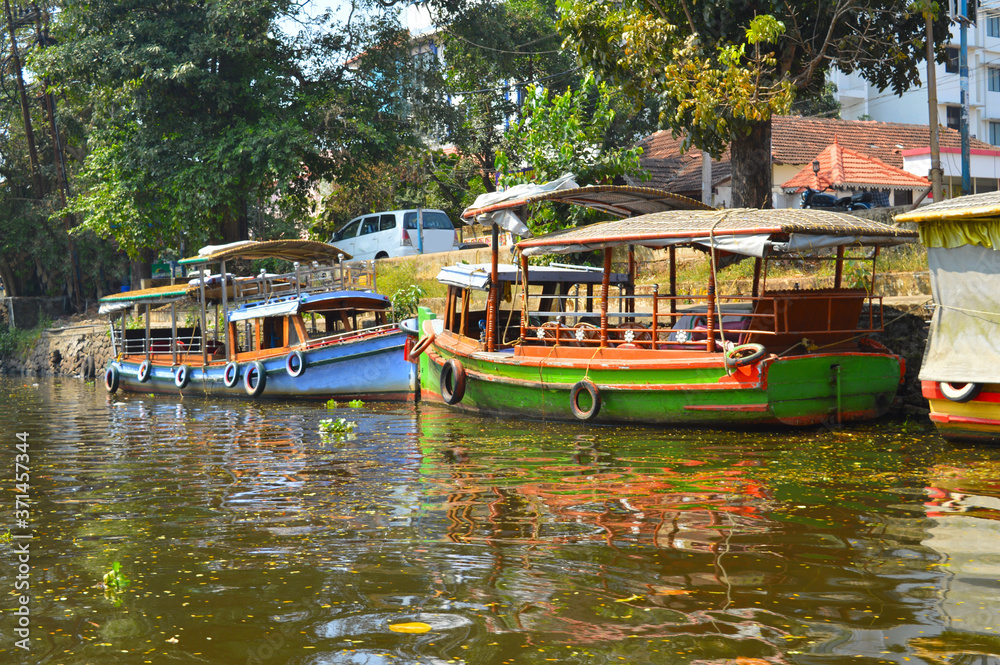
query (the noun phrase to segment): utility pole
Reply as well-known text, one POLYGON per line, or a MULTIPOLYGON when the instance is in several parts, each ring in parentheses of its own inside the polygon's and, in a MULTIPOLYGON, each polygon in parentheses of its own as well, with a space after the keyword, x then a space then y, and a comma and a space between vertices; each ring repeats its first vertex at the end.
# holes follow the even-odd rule
POLYGON ((960 0, 961 11, 959 16, 960 30, 960 43, 959 66, 961 98, 961 120, 960 129, 961 139, 962 191, 964 196, 972 193, 970 165, 969 116, 969 86, 967 33, 968 19, 968 0, 960 0))
POLYGON ((931 169, 930 174, 931 180, 933 201, 938 202, 942 200, 942 174, 940 162, 938 109, 937 104, 936 65, 934 56, 933 17, 930 10, 930 2, 924 12, 926 25, 927 74, 930 135, 931 169))

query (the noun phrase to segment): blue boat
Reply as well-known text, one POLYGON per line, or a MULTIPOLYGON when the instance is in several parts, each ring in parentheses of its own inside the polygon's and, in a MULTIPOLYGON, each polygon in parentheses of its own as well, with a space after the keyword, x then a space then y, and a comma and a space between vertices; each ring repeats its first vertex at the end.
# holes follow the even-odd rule
POLYGON ((115 356, 105 370, 105 385, 110 393, 119 390, 147 393, 195 394, 258 398, 402 401, 415 399, 416 366, 406 359, 409 335, 398 324, 390 321, 391 301, 375 292, 374 268, 353 268, 343 263, 349 257, 332 245, 313 241, 289 240, 239 243, 205 249, 180 264, 199 268, 198 276, 188 282, 110 295, 101 299, 101 312, 109 315, 115 356), (226 261, 267 258, 292 261, 292 272, 236 277, 226 272, 226 261), (142 312, 142 327, 129 327, 129 308, 142 312), (203 267, 218 264, 220 272, 212 274, 203 267))

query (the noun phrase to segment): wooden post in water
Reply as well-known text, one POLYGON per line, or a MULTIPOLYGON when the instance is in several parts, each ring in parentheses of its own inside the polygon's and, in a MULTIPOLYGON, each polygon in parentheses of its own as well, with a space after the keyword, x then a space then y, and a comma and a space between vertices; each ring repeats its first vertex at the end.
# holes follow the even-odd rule
POLYGON ((608 343, 608 305, 610 278, 612 263, 612 248, 606 248, 604 251, 604 262, 602 279, 601 294, 600 342, 602 347, 606 347, 608 343))

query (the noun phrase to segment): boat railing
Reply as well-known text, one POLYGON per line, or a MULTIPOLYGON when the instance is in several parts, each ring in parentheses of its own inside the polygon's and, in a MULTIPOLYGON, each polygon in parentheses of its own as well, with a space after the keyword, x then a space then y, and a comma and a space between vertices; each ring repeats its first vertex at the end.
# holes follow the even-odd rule
POLYGON ((327 335, 320 337, 314 337, 309 339, 305 346, 310 349, 337 343, 350 339, 352 340, 362 337, 379 335, 391 331, 400 329, 397 323, 385 324, 327 335))
POLYGON ((334 290, 375 290, 376 284, 374 262, 364 262, 360 264, 346 264, 342 262, 333 264, 323 264, 316 262, 309 264, 302 264, 295 262, 291 272, 275 274, 264 271, 250 277, 228 278, 232 287, 233 299, 232 306, 238 306, 245 303, 293 295, 297 296, 334 290))
POLYGON ((579 308, 580 300, 569 298, 565 305, 572 303, 577 307, 563 311, 532 310, 527 312, 528 318, 521 330, 522 343, 532 345, 563 345, 588 347, 615 346, 622 348, 716 350, 722 346, 753 341, 765 344, 792 344, 806 339, 828 344, 846 341, 883 329, 882 298, 861 290, 818 289, 769 292, 761 296, 719 295, 712 299, 705 295, 676 296, 653 294, 615 297, 615 310, 607 312, 607 324, 602 332, 599 303, 595 295, 592 303, 583 298, 584 308, 579 308))

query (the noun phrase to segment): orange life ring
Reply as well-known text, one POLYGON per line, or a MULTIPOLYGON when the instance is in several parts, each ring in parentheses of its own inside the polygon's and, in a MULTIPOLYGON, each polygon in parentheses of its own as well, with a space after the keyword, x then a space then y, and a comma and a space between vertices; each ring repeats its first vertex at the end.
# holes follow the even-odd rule
POLYGON ((431 346, 436 337, 431 321, 427 319, 422 326, 424 334, 411 349, 407 357, 410 362, 415 363, 418 361, 420 355, 431 346))

